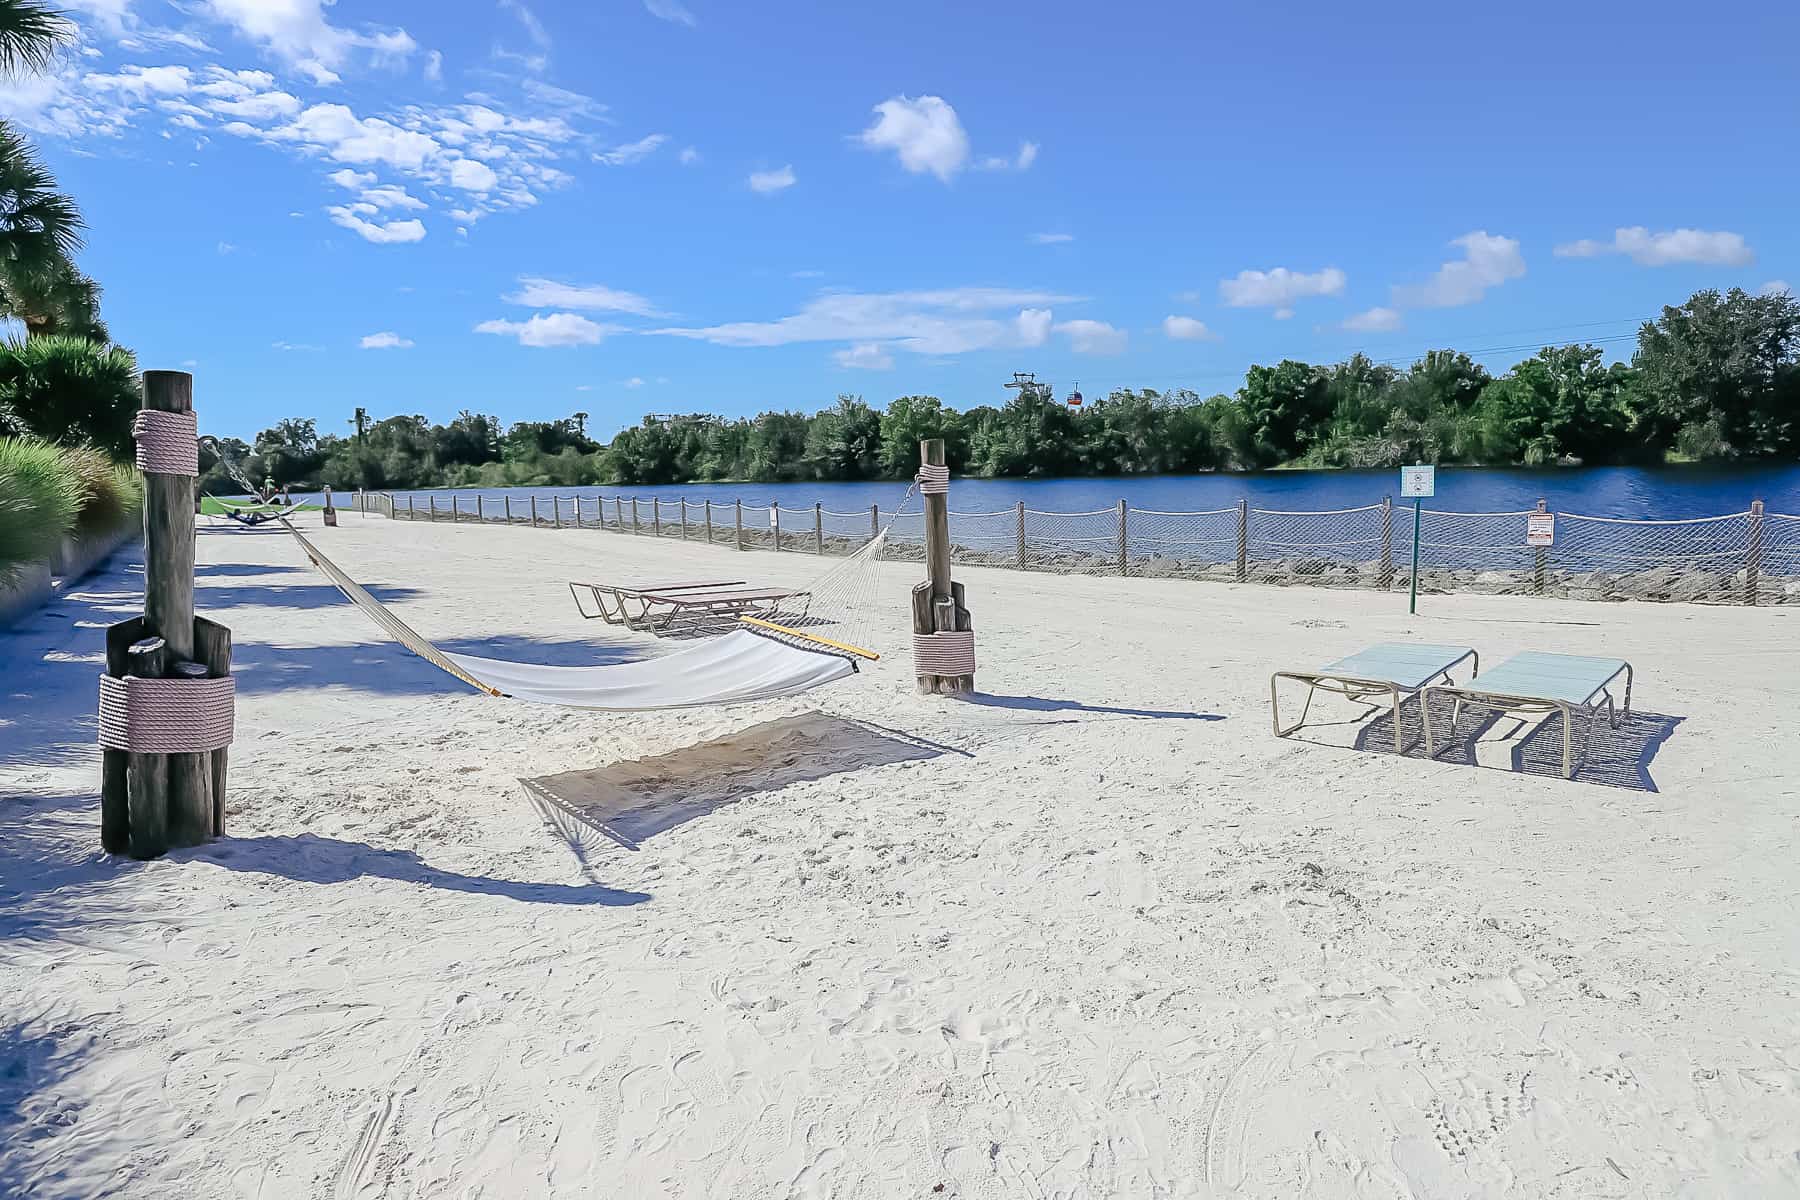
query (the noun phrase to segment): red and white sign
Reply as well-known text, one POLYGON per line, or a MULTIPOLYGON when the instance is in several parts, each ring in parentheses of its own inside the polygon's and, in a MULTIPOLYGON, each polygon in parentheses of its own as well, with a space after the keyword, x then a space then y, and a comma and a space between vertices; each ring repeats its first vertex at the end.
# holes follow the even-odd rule
POLYGON ((1554 542, 1554 514, 1547 512, 1536 512, 1528 515, 1527 532, 1527 545, 1533 547, 1551 547, 1554 542))

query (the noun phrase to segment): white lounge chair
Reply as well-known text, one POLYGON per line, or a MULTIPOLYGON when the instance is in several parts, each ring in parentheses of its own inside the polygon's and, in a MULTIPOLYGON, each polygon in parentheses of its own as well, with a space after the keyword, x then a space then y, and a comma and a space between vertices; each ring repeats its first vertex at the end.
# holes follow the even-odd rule
POLYGON ((586 619, 602 619, 611 624, 618 624, 633 628, 648 615, 649 606, 642 601, 646 595, 688 591, 708 591, 744 585, 746 581, 731 579, 704 580, 618 584, 570 582, 569 586, 580 613, 586 619), (588 592, 596 611, 590 612, 582 599, 581 590, 588 592), (635 615, 628 610, 627 603, 637 603, 638 609, 635 615))
POLYGON ((1304 727, 1314 692, 1321 690, 1341 695, 1355 702, 1366 703, 1377 697, 1385 699, 1393 716, 1395 753, 1403 753, 1400 707, 1404 699, 1437 682, 1451 683, 1450 672, 1466 660, 1471 663, 1471 675, 1479 673, 1479 654, 1469 647, 1411 643, 1380 643, 1313 672, 1277 672, 1271 676, 1271 700, 1275 735, 1285 737, 1304 727), (1284 728, 1279 717, 1278 682, 1285 679, 1307 684, 1308 692, 1299 720, 1284 728))
POLYGON ((1449 735, 1453 737, 1463 703, 1488 709, 1530 713, 1561 713, 1563 720, 1563 777, 1573 778, 1572 727, 1575 709, 1589 713, 1590 728, 1604 706, 1611 727, 1617 728, 1621 718, 1630 714, 1633 667, 1623 660, 1528 651, 1514 656, 1480 677, 1480 685, 1434 685, 1426 688, 1423 700, 1427 753, 1435 756, 1434 735, 1430 717, 1431 696, 1440 693, 1453 697, 1449 735), (1624 679, 1623 710, 1616 708, 1611 689, 1622 675, 1624 679))

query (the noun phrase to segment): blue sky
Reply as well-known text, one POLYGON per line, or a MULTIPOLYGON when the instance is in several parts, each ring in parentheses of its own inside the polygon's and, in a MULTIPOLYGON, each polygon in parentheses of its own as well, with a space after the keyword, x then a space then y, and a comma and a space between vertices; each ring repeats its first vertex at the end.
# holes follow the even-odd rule
POLYGON ((585 412, 601 435, 653 412, 823 408, 837 394, 936 393, 957 407, 1004 402, 1015 369, 1096 395, 1118 386, 1230 390, 1256 360, 1410 359, 1433 345, 1484 351, 1501 368, 1543 341, 1591 339, 1624 354, 1636 321, 1700 287, 1800 285, 1800 117, 1792 75, 1800 8, 1784 4, 1520 3, 1504 9, 1434 4, 1162 5, 726 3, 721 0, 414 0, 68 0, 83 40, 52 78, 0 84, 0 111, 30 131, 92 225, 83 266, 103 284, 109 325, 146 367, 192 369, 204 429, 247 437, 282 416, 306 415, 341 433, 354 406, 446 419, 465 407, 517 421, 585 412))

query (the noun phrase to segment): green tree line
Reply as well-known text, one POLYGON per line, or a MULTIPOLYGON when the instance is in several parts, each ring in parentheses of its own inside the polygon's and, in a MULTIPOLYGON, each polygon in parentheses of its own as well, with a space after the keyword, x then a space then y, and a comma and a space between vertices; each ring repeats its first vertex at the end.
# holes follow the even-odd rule
POLYGON ((321 435, 312 420, 287 420, 226 451, 247 461, 253 479, 371 488, 893 479, 913 472, 920 438, 945 438, 951 468, 961 474, 995 477, 1140 474, 1306 467, 1387 467, 1410 462, 1547 465, 1769 458, 1800 456, 1800 303, 1787 293, 1699 292, 1641 327, 1631 361, 1607 364, 1599 347, 1579 344, 1548 347, 1497 377, 1460 351, 1434 350, 1402 370, 1359 355, 1329 366, 1292 361, 1250 367, 1236 392, 1205 397, 1191 391, 1120 390, 1075 410, 1041 390, 1023 389, 1004 406, 955 411, 932 396, 902 396, 878 411, 858 396, 840 395, 834 405, 813 414, 780 410, 734 420, 703 414, 647 418, 603 446, 587 436, 585 412, 560 421, 503 425, 492 417, 466 411, 444 426, 413 415, 372 421, 359 409, 346 436, 321 435))

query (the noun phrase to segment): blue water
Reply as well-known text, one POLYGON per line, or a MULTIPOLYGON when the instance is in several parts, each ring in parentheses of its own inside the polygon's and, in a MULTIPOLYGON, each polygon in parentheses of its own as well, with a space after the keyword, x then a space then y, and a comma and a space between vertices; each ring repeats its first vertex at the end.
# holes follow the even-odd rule
MULTIPOLYGON (((1623 467, 1560 469, 1439 468, 1436 494, 1426 507, 1454 512, 1515 511, 1532 508, 1540 498, 1553 510, 1582 515, 1667 520, 1743 512, 1758 498, 1773 512, 1800 514, 1800 465, 1763 465, 1748 467, 1689 466, 1652 468, 1623 467)), ((1300 510, 1349 508, 1399 497, 1398 472, 1334 470, 1148 477, 1035 480, 955 480, 950 508, 963 513, 1007 509, 1019 501, 1038 511, 1069 512, 1111 508, 1122 498, 1135 508, 1191 512, 1229 507, 1246 498, 1254 508, 1300 510)), ((546 499, 553 495, 712 500, 716 505, 742 499, 748 511, 777 501, 785 508, 810 508, 816 501, 836 512, 862 512, 874 504, 890 510, 904 492, 904 484, 885 483, 693 484, 665 487, 549 487, 510 489, 516 507, 535 494, 546 499)), ((433 495, 442 509, 450 506, 450 490, 411 492, 421 510, 433 495)), ((486 502, 498 506, 508 489, 478 489, 486 502)), ((477 488, 456 490, 465 511, 472 509, 477 488)), ((409 492, 396 492, 401 507, 409 492)))

